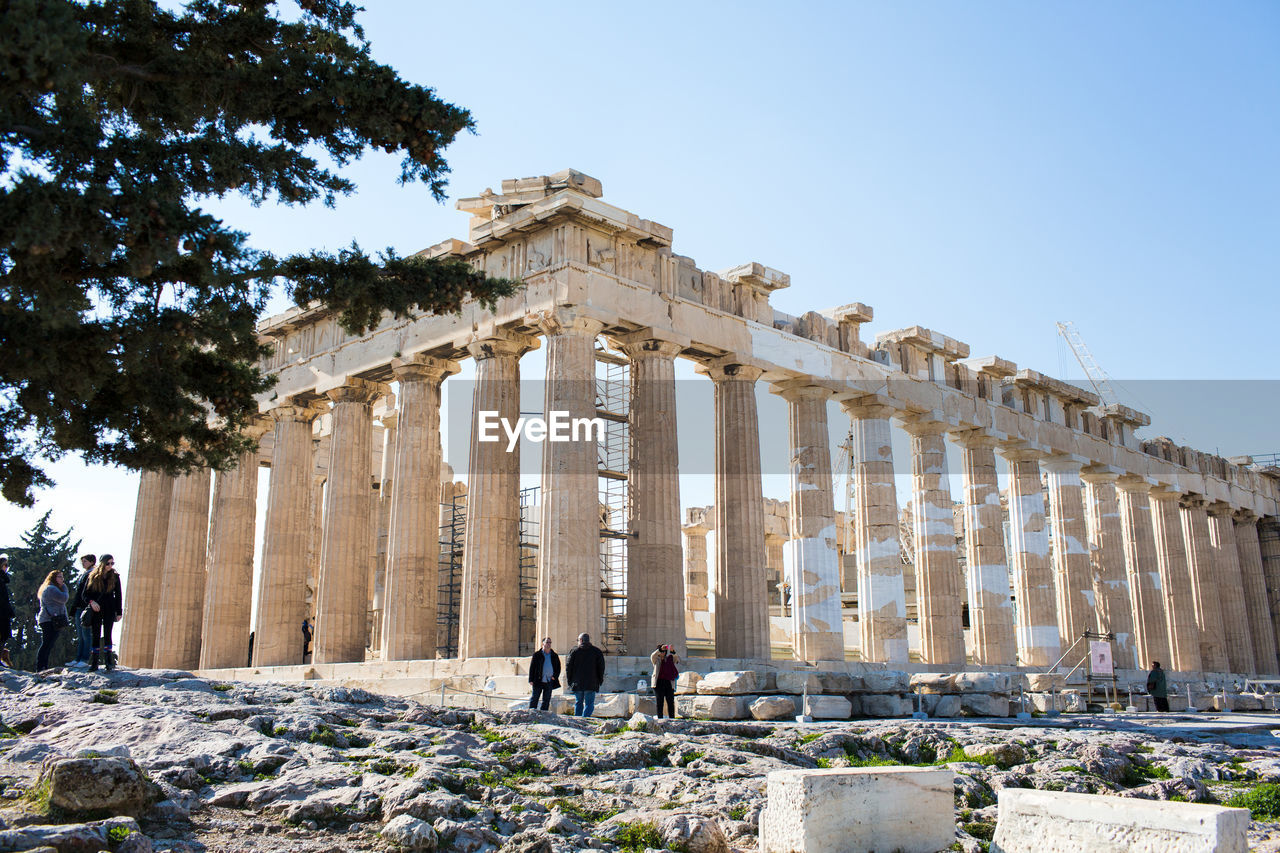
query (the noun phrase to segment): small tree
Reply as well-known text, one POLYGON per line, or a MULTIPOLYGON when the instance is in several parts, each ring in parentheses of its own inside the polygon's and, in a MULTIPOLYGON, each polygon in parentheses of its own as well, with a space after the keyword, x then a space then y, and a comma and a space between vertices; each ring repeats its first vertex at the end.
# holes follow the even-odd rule
MULTIPOLYGON (((76 557, 81 544, 81 539, 72 540, 72 530, 59 534, 49 524, 51 511, 46 513, 21 538, 22 546, 8 548, 11 578, 9 588, 15 611, 12 626, 13 636, 9 643, 12 663, 16 668, 30 670, 35 668, 37 652, 42 638, 36 623, 38 608, 37 592, 44 579, 50 571, 61 570, 68 582, 68 592, 73 592, 81 577, 76 557)), ((60 664, 74 656, 75 645, 74 625, 62 632, 50 657, 51 665, 60 664)))

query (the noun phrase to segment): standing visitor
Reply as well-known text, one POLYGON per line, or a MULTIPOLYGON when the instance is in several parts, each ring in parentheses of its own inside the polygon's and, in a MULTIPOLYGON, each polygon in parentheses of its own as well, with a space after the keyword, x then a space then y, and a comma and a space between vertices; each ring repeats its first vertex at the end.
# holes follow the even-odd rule
POLYGON ((301 625, 301 629, 304 643, 303 656, 302 662, 305 663, 310 652, 310 647, 313 637, 313 630, 309 618, 304 617, 301 625))
POLYGON ((1169 712, 1166 672, 1162 669, 1160 662, 1154 661, 1147 679, 1147 690, 1153 701, 1157 712, 1169 712))
POLYGON ((48 573, 37 594, 39 605, 37 620, 42 638, 37 654, 36 672, 42 671, 48 668, 50 654, 62 629, 69 625, 67 606, 70 597, 61 571, 55 570, 48 573))
POLYGON ((549 710, 552 689, 560 686, 561 661, 557 653, 553 650, 551 637, 545 637, 542 642, 542 647, 533 653, 530 663, 529 680, 532 687, 532 693, 529 705, 531 709, 538 707, 541 696, 540 708, 544 711, 549 710))
POLYGON ((675 719, 675 682, 678 677, 677 658, 672 646, 660 644, 650 657, 653 668, 652 679, 657 705, 657 718, 663 718, 664 701, 668 709, 667 717, 675 719))
POLYGON ((15 614, 9 589, 9 558, 7 554, 0 554, 0 663, 7 667, 12 665, 8 646, 11 636, 12 619, 15 614))
POLYGON ((91 573, 86 584, 85 595, 91 610, 90 623, 93 646, 89 670, 96 671, 101 660, 108 672, 114 670, 117 661, 113 651, 112 632, 114 623, 120 619, 123 611, 122 590, 119 576, 114 567, 114 559, 110 554, 104 554, 96 568, 91 573))
POLYGON ((98 561, 95 554, 85 554, 80 558, 82 573, 70 611, 70 616, 74 623, 77 633, 78 641, 75 663, 87 663, 90 657, 92 642, 90 634, 90 617, 91 611, 84 596, 85 589, 89 576, 98 561))
POLYGON ((578 636, 578 645, 569 654, 566 666, 566 677, 570 691, 574 693, 576 698, 574 715, 590 717, 593 713, 596 694, 603 682, 605 674, 605 663, 603 651, 591 644, 589 634, 583 633, 578 636))

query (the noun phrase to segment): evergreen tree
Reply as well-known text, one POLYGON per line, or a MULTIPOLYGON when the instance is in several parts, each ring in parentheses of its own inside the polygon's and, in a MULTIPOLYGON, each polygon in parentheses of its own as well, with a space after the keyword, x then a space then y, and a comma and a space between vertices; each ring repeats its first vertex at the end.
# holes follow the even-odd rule
MULTIPOLYGON (((72 541, 72 528, 60 534, 53 530, 49 522, 51 511, 46 513, 21 537, 22 545, 5 549, 10 557, 10 590, 15 612, 12 625, 13 636, 9 643, 12 663, 15 668, 30 670, 35 668, 37 651, 42 639, 35 618, 39 608, 37 596, 38 589, 50 571, 61 570, 68 583, 68 591, 73 592, 81 576, 77 555, 82 540, 72 541)), ((62 630, 50 658, 50 665, 59 665, 73 658, 75 653, 75 625, 62 630)))
POLYGON ((281 14, 273 0, 190 0, 181 8, 163 8, 151 0, 8 0, 0 4, 0 311, 0 494, 13 503, 32 505, 34 488, 51 484, 41 465, 70 450, 93 462, 178 473, 203 464, 224 470, 250 443, 240 430, 258 410, 254 397, 271 386, 254 364, 265 353, 254 327, 272 285, 281 281, 298 305, 325 304, 352 332, 369 328, 384 314, 457 311, 468 294, 488 306, 517 287, 514 281, 487 278, 459 260, 402 258, 389 250, 374 259, 355 246, 335 254, 316 252, 279 258, 250 244, 249 237, 200 208, 200 202, 238 192, 255 203, 326 204, 355 189, 341 169, 370 148, 403 155, 399 181, 420 183, 435 200, 443 200, 448 167, 441 153, 460 132, 473 130, 471 115, 374 60, 352 4, 338 0, 299 0, 299 14, 281 14))

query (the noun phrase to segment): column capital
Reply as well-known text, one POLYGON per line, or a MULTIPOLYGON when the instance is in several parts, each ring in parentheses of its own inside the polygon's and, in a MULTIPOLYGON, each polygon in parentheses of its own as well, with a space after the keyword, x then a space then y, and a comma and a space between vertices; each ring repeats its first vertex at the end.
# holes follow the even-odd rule
POLYGON ((497 329, 490 335, 476 338, 466 344, 466 348, 473 358, 480 361, 498 357, 518 357, 539 346, 538 339, 534 336, 503 329, 497 329))
POLYGON ((348 402, 366 404, 370 403, 378 397, 390 393, 390 389, 386 384, 356 377, 348 376, 343 380, 342 384, 334 388, 328 389, 323 393, 335 404, 348 402))
POLYGON ((603 330, 606 323, 572 308, 560 307, 539 312, 526 319, 526 323, 539 329, 547 336, 573 335, 594 338, 603 330))
POLYGON ((706 375, 717 383, 726 381, 735 380, 753 382, 758 379, 765 372, 762 368, 740 362, 732 355, 728 355, 702 362, 697 371, 706 375))
POLYGON ((815 384, 815 379, 808 377, 799 377, 770 383, 770 393, 777 395, 790 402, 798 402, 808 400, 817 400, 826 401, 832 397, 831 389, 815 384))
POLYGON ((1052 454, 1041 458, 1041 465, 1045 470, 1057 473, 1081 473, 1087 459, 1071 454, 1052 454))
POLYGON ((978 448, 996 448, 1004 438, 1000 435, 994 434, 988 430, 980 428, 952 430, 950 434, 952 440, 962 447, 971 449, 978 448))
POLYGON ((442 380, 446 377, 458 372, 460 365, 454 360, 435 357, 422 354, 418 354, 407 358, 394 358, 391 363, 393 373, 397 380, 442 380))
POLYGON ((1081 479, 1087 483, 1098 484, 1116 483, 1122 472, 1113 467, 1094 463, 1086 466, 1081 470, 1081 479))
POLYGON ((1000 454, 1008 461, 1014 462, 1025 461, 1033 461, 1040 462, 1046 455, 1040 448, 1030 445, 1023 440, 1002 445, 999 449, 1000 454))
POLYGON ((620 333, 608 333, 607 337, 630 358, 648 355, 674 357, 690 345, 690 339, 666 330, 645 327, 637 330, 620 333))
POLYGON ((274 425, 273 419, 262 416, 258 416, 251 419, 242 430, 242 432, 256 441, 262 438, 265 434, 273 429, 274 425))
POLYGON ((916 436, 935 435, 947 433, 952 425, 938 409, 929 411, 905 414, 900 419, 903 428, 909 435, 916 436))
POLYGON ((1233 518, 1236 523, 1243 525, 1251 525, 1256 526, 1259 520, 1259 516, 1251 510, 1244 508, 1234 510, 1233 518))
POLYGON ((861 391, 837 396, 837 400, 846 413, 852 418, 862 419, 866 418, 885 419, 892 417, 900 411, 901 407, 898 402, 887 396, 879 394, 868 394, 861 391))
POLYGON ((1179 501, 1184 496, 1181 491, 1172 488, 1165 484, 1155 484, 1150 489, 1150 498, 1154 501, 1179 501))
POLYGON ((1208 503, 1207 510, 1209 515, 1214 516, 1230 518, 1234 511, 1230 504, 1224 501, 1214 501, 1208 503))
POLYGON ((1153 487, 1151 483, 1144 477, 1139 474, 1121 474, 1116 481, 1116 488, 1124 491, 1135 492, 1150 493, 1153 487))
POLYGON ((1207 509, 1209 502, 1205 496, 1195 493, 1190 493, 1179 496, 1179 504, 1181 508, 1192 509, 1207 509))
POLYGON ((321 400, 312 400, 302 401, 295 397, 287 399, 277 406, 263 413, 274 422, 287 421, 310 422, 327 411, 321 400))

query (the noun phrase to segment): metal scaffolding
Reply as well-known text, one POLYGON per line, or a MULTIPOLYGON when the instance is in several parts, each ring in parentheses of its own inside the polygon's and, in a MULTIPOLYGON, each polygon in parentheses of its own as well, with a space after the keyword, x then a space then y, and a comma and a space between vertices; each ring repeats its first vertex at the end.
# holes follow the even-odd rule
POLYGON ((538 555, 540 522, 539 511, 540 487, 529 487, 520 490, 519 553, 519 639, 518 650, 520 655, 531 655, 540 645, 536 637, 536 609, 538 586, 538 555))
POLYGON ((604 422, 604 434, 598 442, 598 475, 600 510, 600 546, 602 613, 601 644, 604 651, 613 654, 625 654, 627 575, 627 543, 629 536, 628 476, 630 440, 628 419, 631 395, 630 364, 622 354, 597 341, 596 354, 596 416, 604 422))

